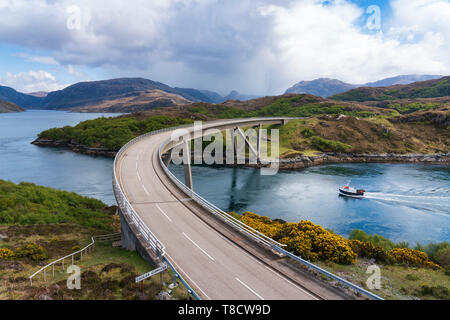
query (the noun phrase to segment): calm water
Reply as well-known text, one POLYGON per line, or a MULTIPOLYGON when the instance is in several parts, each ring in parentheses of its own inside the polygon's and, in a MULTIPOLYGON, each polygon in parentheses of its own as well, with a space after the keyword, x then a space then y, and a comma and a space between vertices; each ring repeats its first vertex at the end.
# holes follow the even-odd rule
MULTIPOLYGON (((248 210, 259 214, 294 222, 305 218, 345 236, 353 229, 361 229, 369 233, 376 233, 387 237, 395 241, 405 240, 411 243, 450 240, 450 166, 395 164, 339 164, 310 168, 298 171, 283 171, 274 176, 261 176, 258 169, 238 168, 223 168, 200 166, 193 166, 193 179, 194 189, 205 198, 224 210, 242 213, 248 210), (366 199, 351 199, 338 196, 338 187, 350 180, 352 185, 368 190, 366 199)), ((181 179, 184 179, 182 167, 171 166, 171 170, 181 179)))
MULTIPOLYGON (((388 164, 343 164, 310 168, 301 171, 281 172, 274 176, 261 176, 258 170, 242 168, 220 168, 201 166, 193 166, 194 187, 198 193, 224 210, 242 212, 249 210, 267 216, 293 222, 306 218, 346 236, 351 229, 359 228, 371 233, 377 233, 397 241, 422 242, 450 240, 450 166, 439 166, 388 164), (338 197, 337 188, 350 179, 355 186, 368 190, 366 199, 361 200, 338 197)), ((37 147, 30 144, 42 130, 76 124, 81 121, 99 117, 105 114, 85 114, 50 111, 29 111, 25 113, 0 114, 0 179, 16 182, 26 181, 55 188, 76 192, 83 195, 97 198, 108 204, 115 204, 111 183, 113 159, 82 155, 63 149, 37 147)), ((182 167, 170 166, 179 177, 183 176, 182 167)))
POLYGON ((76 192, 83 195, 97 198, 110 205, 115 203, 111 180, 113 163, 112 159, 75 154, 69 150, 39 147, 29 144, 36 138, 38 133, 46 129, 54 127, 61 127, 67 125, 75 125, 81 121, 106 116, 113 116, 109 114, 97 114, 74 113, 55 111, 28 111, 23 113, 0 114, 0 179, 7 180, 17 183, 24 181, 60 189, 76 192))

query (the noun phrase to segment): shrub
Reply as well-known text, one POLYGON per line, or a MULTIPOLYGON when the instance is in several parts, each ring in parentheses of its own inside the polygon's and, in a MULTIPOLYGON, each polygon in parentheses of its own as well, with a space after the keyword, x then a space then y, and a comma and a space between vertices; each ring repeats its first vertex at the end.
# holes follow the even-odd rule
POLYGON ((376 246, 382 247, 385 250, 390 250, 394 248, 408 248, 410 243, 402 241, 404 242, 395 243, 389 239, 386 238, 380 235, 374 234, 368 234, 362 230, 356 229, 355 229, 350 232, 349 239, 352 240, 357 240, 365 242, 369 242, 376 246))
POLYGON ((47 251, 41 246, 35 243, 30 242, 16 249, 15 255, 19 258, 29 258, 34 261, 41 261, 47 259, 48 257, 47 251))
POLYGON ((279 232, 281 228, 282 224, 273 221, 269 218, 264 216, 260 216, 254 213, 250 212, 245 212, 242 216, 242 221, 249 226, 257 230, 270 238, 274 238, 279 232))
POLYGON ((416 250, 405 248, 396 248, 389 251, 388 254, 392 256, 396 263, 402 264, 420 267, 430 267, 436 269, 441 269, 441 267, 430 260, 426 253, 416 250))
POLYGON ((283 224, 279 232, 275 237, 275 239, 287 245, 288 250, 292 251, 293 253, 302 257, 313 261, 318 259, 325 260, 329 260, 337 263, 348 264, 352 264, 356 263, 357 254, 349 246, 348 240, 338 235, 332 233, 324 229, 324 228, 309 221, 301 221, 298 223, 289 223, 283 224))
POLYGON ((447 266, 445 269, 444 273, 448 276, 450 276, 450 266, 447 266))
POLYGON ((14 256, 15 256, 13 251, 7 248, 0 248, 0 260, 10 260, 14 258, 14 256))
POLYGON ((309 138, 315 135, 315 133, 313 129, 311 128, 305 128, 301 131, 302 135, 306 138, 309 138))
POLYGON ((435 243, 430 243, 426 245, 417 244, 415 248, 413 249, 418 250, 425 252, 428 255, 430 259, 436 262, 437 262, 436 257, 437 252, 441 250, 441 249, 450 248, 450 244, 448 242, 444 241, 445 242, 435 243))
POLYGON ((350 240, 350 245, 354 251, 358 254, 359 257, 363 257, 371 259, 374 259, 381 262, 390 262, 391 259, 383 247, 373 245, 371 242, 355 240, 350 240))
POLYGON ((437 251, 437 252, 434 257, 434 259, 437 263, 443 267, 449 267, 450 265, 450 247, 446 247, 448 248, 443 248, 437 251))
POLYGON ((424 296, 429 295, 438 298, 444 299, 448 299, 450 298, 449 293, 449 289, 443 286, 430 286, 427 284, 422 284, 420 287, 419 294, 424 295, 424 296))
POLYGON ((416 281, 420 279, 420 278, 416 276, 411 274, 407 274, 405 277, 406 280, 412 281, 416 281))
POLYGON ((311 144, 319 150, 325 152, 329 151, 336 152, 346 152, 350 150, 351 146, 338 141, 324 139, 324 138, 317 136, 313 136, 311 139, 311 144))
POLYGON ((340 236, 330 232, 320 226, 315 224, 310 221, 301 221, 298 223, 283 223, 269 219, 250 212, 245 212, 241 218, 243 222, 269 237, 279 242, 287 245, 287 250, 305 259, 314 261, 318 259, 331 261, 344 264, 355 264, 357 256, 350 246, 348 240, 340 236))

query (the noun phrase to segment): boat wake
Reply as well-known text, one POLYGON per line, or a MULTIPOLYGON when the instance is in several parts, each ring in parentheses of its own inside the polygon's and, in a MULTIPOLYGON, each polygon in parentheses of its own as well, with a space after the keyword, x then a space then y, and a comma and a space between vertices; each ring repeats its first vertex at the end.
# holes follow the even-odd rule
POLYGON ((398 194, 375 192, 366 192, 365 197, 367 199, 382 202, 388 204, 394 204, 394 203, 417 209, 432 211, 438 213, 442 213, 447 216, 449 215, 450 211, 450 196, 443 196, 431 195, 434 193, 438 193, 442 194, 442 190, 434 192, 430 192, 431 194, 427 195, 423 195, 423 191, 420 196, 419 194, 398 194))

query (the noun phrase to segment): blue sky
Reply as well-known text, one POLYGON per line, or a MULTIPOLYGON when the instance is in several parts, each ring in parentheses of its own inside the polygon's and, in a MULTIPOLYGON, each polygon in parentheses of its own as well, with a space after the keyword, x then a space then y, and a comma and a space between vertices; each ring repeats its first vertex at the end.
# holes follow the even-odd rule
POLYGON ((223 94, 235 89, 248 94, 280 94, 295 82, 322 77, 336 78, 352 83, 362 83, 400 74, 418 73, 425 74, 449 74, 450 0, 326 0, 173 0, 160 1, 150 0, 134 0, 126 2, 115 0, 60 0, 54 1, 34 0, 32 8, 26 0, 0 0, 0 15, 5 18, 0 21, 0 85, 9 85, 23 92, 56 90, 79 81, 94 80, 126 76, 140 76, 178 86, 214 90, 223 94), (372 5, 379 6, 381 14, 380 29, 369 30, 365 25, 370 16, 365 10, 372 5))

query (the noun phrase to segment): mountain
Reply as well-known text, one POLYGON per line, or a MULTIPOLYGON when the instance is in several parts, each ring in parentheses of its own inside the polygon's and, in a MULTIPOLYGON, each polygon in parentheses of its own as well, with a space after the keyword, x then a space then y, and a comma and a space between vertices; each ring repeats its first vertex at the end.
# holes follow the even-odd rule
POLYGON ((117 112, 117 110, 122 110, 119 112, 128 112, 145 110, 149 110, 158 107, 172 106, 182 104, 189 102, 205 102, 214 103, 221 102, 223 99, 220 95, 214 92, 205 90, 199 90, 188 88, 173 88, 163 83, 141 78, 120 78, 100 81, 80 82, 58 91, 48 93, 35 108, 43 109, 64 110, 72 109, 81 110, 88 113, 92 109, 98 110, 102 109, 106 112, 117 112))
POLYGON ((389 86, 399 84, 410 84, 419 81, 423 81, 441 78, 443 76, 433 75, 417 75, 413 74, 411 75, 402 75, 364 84, 350 84, 336 79, 322 78, 310 81, 302 81, 298 83, 286 90, 286 93, 306 93, 324 97, 328 97, 360 87, 376 87, 389 86))
POLYGON ((13 103, 1 100, 0 101, 0 113, 6 113, 19 112, 23 112, 26 110, 22 108, 13 103))
POLYGON ((175 87, 174 89, 181 95, 187 99, 193 102, 202 102, 215 103, 219 103, 223 101, 223 97, 217 93, 212 91, 204 90, 200 90, 189 88, 181 88, 175 87))
POLYGON ((39 105, 42 99, 40 98, 25 94, 17 91, 12 88, 4 86, 0 86, 0 100, 1 100, 13 103, 23 108, 31 108, 39 105))
POLYGON ((48 94, 48 92, 40 91, 36 92, 29 93, 27 94, 35 97, 43 98, 47 96, 48 94))
POLYGON ((258 98, 258 96, 242 94, 234 90, 233 90, 226 96, 222 98, 224 99, 220 102, 224 102, 228 100, 234 100, 245 101, 258 98))
POLYGON ((402 75, 394 77, 384 79, 374 82, 367 83, 363 86, 372 87, 379 87, 390 86, 400 84, 409 84, 414 82, 431 80, 436 79, 442 78, 444 76, 440 75, 416 75, 412 74, 414 75, 402 75))
POLYGON ((335 95, 329 98, 334 100, 363 102, 368 101, 384 101, 400 99, 430 98, 439 97, 450 96, 450 75, 442 78, 432 80, 416 82, 405 85, 400 84, 391 86, 381 87, 364 87, 358 88, 339 94, 335 95))
POLYGON ((331 96, 335 94, 344 92, 352 89, 357 87, 357 85, 350 84, 343 82, 339 80, 326 78, 320 78, 315 80, 309 81, 303 81, 299 82, 293 86, 286 90, 286 93, 296 93, 300 94, 304 93, 311 94, 316 96, 325 97, 331 96))
POLYGON ((42 109, 71 109, 71 108, 97 104, 106 100, 121 99, 127 97, 137 96, 143 92, 147 92, 151 90, 159 90, 177 94, 176 90, 162 83, 140 78, 120 78, 108 80, 84 82, 77 83, 59 91, 51 92, 44 98, 39 106, 42 109))
POLYGON ((137 112, 151 110, 162 107, 164 108, 181 106, 190 103, 190 101, 177 94, 168 93, 164 91, 156 89, 138 93, 138 95, 129 96, 107 100, 85 106, 71 108, 72 111, 77 112, 103 112, 124 113, 137 112))

